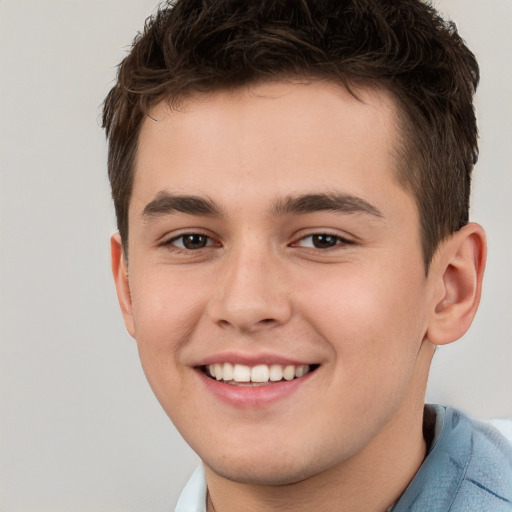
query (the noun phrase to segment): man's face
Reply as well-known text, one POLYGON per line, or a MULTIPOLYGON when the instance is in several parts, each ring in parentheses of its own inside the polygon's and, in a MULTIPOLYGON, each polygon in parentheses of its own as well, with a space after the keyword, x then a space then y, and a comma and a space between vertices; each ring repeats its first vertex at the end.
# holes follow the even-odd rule
POLYGON ((142 365, 155 394, 179 431, 210 469, 229 478, 248 482, 277 484, 298 481, 344 463, 393 431, 412 405, 421 403, 429 360, 423 346, 432 298, 432 285, 424 272, 415 199, 395 181, 399 140, 394 102, 386 92, 360 89, 360 102, 339 86, 324 83, 300 84, 276 83, 191 98, 176 112, 163 103, 154 108, 142 126, 129 216, 128 275, 130 293, 124 317, 129 331, 137 340, 142 365))

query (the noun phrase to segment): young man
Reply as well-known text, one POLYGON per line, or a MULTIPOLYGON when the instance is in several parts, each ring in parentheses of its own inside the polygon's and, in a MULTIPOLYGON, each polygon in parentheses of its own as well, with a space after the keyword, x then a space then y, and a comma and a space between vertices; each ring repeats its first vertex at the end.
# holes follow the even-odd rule
POLYGON ((477 153, 477 133, 472 99, 478 80, 478 64, 452 26, 440 19, 432 8, 417 0, 258 0, 180 0, 159 10, 120 66, 118 80, 105 102, 104 122, 109 140, 109 169, 119 228, 111 243, 114 278, 127 329, 136 340, 145 374, 164 409, 203 463, 182 493, 177 512, 342 511, 512 511, 512 454, 499 434, 452 409, 424 405, 425 384, 435 347, 456 341, 469 328, 479 302, 486 249, 483 228, 468 221, 470 177, 477 153))

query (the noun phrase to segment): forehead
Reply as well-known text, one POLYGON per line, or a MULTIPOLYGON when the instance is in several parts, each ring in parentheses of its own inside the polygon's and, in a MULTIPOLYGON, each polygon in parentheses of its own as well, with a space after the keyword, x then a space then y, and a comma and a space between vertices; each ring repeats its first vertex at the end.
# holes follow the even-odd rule
POLYGON ((328 190, 341 187, 347 192, 357 194, 368 193, 382 186, 374 178, 396 185, 395 172, 401 141, 396 104, 389 92, 380 89, 357 88, 357 98, 339 85, 323 82, 301 83, 275 82, 258 84, 233 90, 190 96, 175 109, 163 101, 154 107, 142 125, 136 161, 133 192, 135 199, 148 200, 162 190, 179 193, 201 193, 221 196, 229 189, 237 188, 241 198, 271 190, 278 196, 328 190))

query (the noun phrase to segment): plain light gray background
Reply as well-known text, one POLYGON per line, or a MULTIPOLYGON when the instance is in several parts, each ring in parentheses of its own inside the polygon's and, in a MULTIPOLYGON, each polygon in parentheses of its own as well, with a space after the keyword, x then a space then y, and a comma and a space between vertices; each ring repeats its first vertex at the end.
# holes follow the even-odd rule
MULTIPOLYGON (((197 462, 195 455, 184 445, 150 391, 141 371, 135 345, 124 330, 110 276, 108 239, 115 226, 106 175, 106 145, 99 125, 100 105, 114 78, 115 68, 156 3, 149 0, 0 0, 0 481, 0 510, 7 512, 170 511, 182 485, 197 462)), ((512 53, 512 0, 444 0, 436 3, 456 20, 461 32, 481 62, 482 81, 477 100, 481 137, 481 157, 474 176, 473 217, 487 228, 490 252, 482 306, 470 333, 456 344, 440 349, 434 360, 428 394, 428 400, 455 405, 483 418, 512 417, 512 142, 512 73, 509 60, 512 53)))

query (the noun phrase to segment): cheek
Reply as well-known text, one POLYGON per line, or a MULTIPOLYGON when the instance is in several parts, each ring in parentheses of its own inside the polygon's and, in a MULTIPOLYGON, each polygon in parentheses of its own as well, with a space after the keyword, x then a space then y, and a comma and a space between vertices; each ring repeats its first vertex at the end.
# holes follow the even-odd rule
POLYGON ((182 393, 184 369, 181 359, 182 349, 188 342, 199 321, 202 310, 202 299, 196 287, 188 280, 178 277, 166 267, 158 272, 145 273, 131 277, 132 307, 136 341, 142 366, 152 389, 166 410, 165 403, 173 395, 182 393))
POLYGON ((166 269, 146 275, 133 276, 132 285, 132 306, 136 340, 141 364, 149 384, 161 405, 172 421, 179 424, 181 404, 186 403, 192 406, 195 398, 191 393, 186 368, 181 360, 184 346, 189 342, 192 332, 198 323, 201 312, 201 300, 197 290, 189 282, 178 279, 166 269))
POLYGON ((158 272, 145 273, 131 278, 132 306, 136 335, 136 339, 152 345, 154 349, 163 348, 173 348, 187 336, 200 314, 200 306, 202 302, 200 292, 190 279, 185 278, 164 268, 158 272))
MULTIPOLYGON (((421 314, 422 278, 413 279, 412 275, 395 278, 381 272, 369 272, 367 268, 346 265, 346 270, 341 271, 327 279, 321 275, 312 276, 303 286, 311 292, 300 296, 302 315, 331 349, 332 355, 325 368, 328 381, 327 391, 322 397, 323 410, 342 418, 344 431, 355 433, 353 440, 371 437, 391 416, 400 406, 414 381, 418 352, 422 338, 422 332, 418 320, 421 314)), ((331 420, 322 416, 323 423, 328 424, 331 420)))
POLYGON ((417 352, 423 336, 423 274, 415 272, 406 276, 397 269, 386 271, 378 266, 376 272, 362 266, 352 266, 333 275, 328 279, 318 276, 305 285, 311 291, 307 301, 303 301, 305 313, 309 321, 332 346, 339 364, 345 364, 356 372, 367 373, 372 366, 371 361, 375 362, 371 371, 382 371, 385 365, 396 366, 405 358, 410 358, 417 352))

